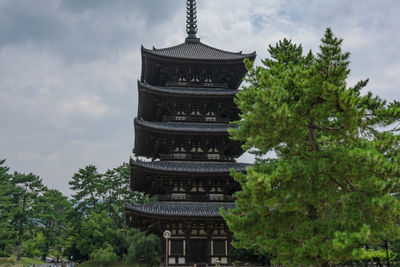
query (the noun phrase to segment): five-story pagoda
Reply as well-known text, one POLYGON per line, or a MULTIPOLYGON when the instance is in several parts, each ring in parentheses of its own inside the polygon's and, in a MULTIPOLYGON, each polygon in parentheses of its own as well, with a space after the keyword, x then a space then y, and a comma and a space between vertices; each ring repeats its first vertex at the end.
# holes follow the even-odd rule
MULTIPOLYGON (((137 227, 160 236, 167 229, 173 234, 169 240, 168 259, 169 265, 208 264, 214 263, 218 260, 225 264, 231 263, 230 246, 231 236, 224 221, 219 212, 220 208, 229 209, 235 206, 232 194, 240 188, 230 175, 230 170, 245 171, 248 164, 238 163, 234 160, 243 153, 240 143, 230 140, 227 130, 230 126, 229 121, 238 120, 238 111, 233 101, 234 97, 246 71, 243 61, 246 57, 254 61, 256 55, 228 52, 205 45, 197 37, 196 0, 187 0, 187 37, 184 43, 164 49, 147 49, 142 47, 142 75, 138 82, 139 98, 138 114, 134 121, 135 131, 134 159, 130 160, 132 190, 140 191, 157 197, 157 201, 144 204, 126 204, 127 224, 131 227, 137 227)), ((164 260, 166 252, 164 248, 161 253, 164 260)))

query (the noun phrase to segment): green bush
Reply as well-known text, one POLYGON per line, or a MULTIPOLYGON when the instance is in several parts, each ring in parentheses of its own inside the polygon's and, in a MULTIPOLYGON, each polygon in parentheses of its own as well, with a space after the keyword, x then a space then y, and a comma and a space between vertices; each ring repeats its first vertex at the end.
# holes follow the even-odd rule
POLYGON ((45 249, 45 244, 46 240, 44 236, 41 232, 37 232, 29 239, 23 241, 22 246, 23 256, 30 258, 36 258, 42 256, 43 253, 45 249))
POLYGON ((160 239, 156 236, 152 234, 148 235, 133 228, 129 233, 127 238, 128 246, 128 252, 125 258, 125 262, 128 264, 144 264, 148 266, 158 266, 160 262, 159 256, 160 250, 160 239))
POLYGON ((109 264, 118 260, 118 257, 114 251, 114 250, 110 245, 106 245, 108 246, 104 249, 101 248, 96 250, 90 254, 90 257, 92 261, 102 266, 106 264, 109 264))
POLYGON ((9 263, 12 263, 10 264, 15 265, 16 263, 17 258, 16 257, 13 253, 8 259, 9 263))
POLYGON ((112 219, 108 215, 105 210, 100 213, 92 213, 89 217, 84 219, 82 223, 79 235, 79 239, 77 241, 76 247, 81 255, 85 258, 90 257, 91 254, 97 250, 106 248, 108 246, 112 246, 113 248, 117 248, 118 240, 117 232, 114 228, 112 219), (107 244, 104 242, 107 241, 107 244))
MULTIPOLYGON (((361 259, 364 261, 376 262, 377 261, 382 262, 386 261, 387 257, 386 250, 382 249, 374 250, 376 249, 371 249, 367 250, 363 249, 361 259)), ((395 259, 396 255, 395 253, 390 250, 388 252, 389 256, 389 260, 392 261, 395 259)))

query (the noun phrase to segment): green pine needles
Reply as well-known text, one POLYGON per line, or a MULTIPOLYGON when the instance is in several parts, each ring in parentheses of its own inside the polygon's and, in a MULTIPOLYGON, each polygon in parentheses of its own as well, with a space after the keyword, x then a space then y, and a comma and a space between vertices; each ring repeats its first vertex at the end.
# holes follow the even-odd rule
POLYGON ((350 73, 349 53, 341 51, 342 40, 334 36, 328 27, 322 40, 319 53, 315 55, 310 52, 304 57, 301 45, 296 45, 286 39, 269 48, 271 59, 262 60, 263 66, 254 67, 250 61, 245 62, 249 70, 246 78, 247 84, 237 96, 236 103, 240 110, 240 120, 235 123, 239 128, 230 130, 233 139, 243 141, 245 150, 252 150, 258 157, 254 166, 247 169, 247 174, 232 173, 242 187, 242 191, 236 193, 237 208, 223 215, 236 239, 235 246, 254 249, 260 253, 273 255, 275 263, 292 266, 323 266, 361 259, 367 245, 380 245, 385 239, 394 240, 400 238, 400 202, 397 196, 400 190, 399 140, 398 127, 400 112, 399 102, 389 103, 371 93, 362 94, 361 90, 367 85, 368 80, 362 81, 350 88, 345 81, 350 73), (272 151, 277 157, 268 158, 272 151))

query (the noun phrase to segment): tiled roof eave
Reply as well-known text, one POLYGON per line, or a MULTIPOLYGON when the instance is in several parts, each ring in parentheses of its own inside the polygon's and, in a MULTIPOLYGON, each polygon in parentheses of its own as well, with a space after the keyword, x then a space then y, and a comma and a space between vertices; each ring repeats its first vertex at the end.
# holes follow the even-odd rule
POLYGON ((135 118, 134 122, 135 126, 143 127, 151 131, 160 132, 172 132, 176 134, 196 133, 209 134, 226 135, 228 134, 227 129, 230 128, 235 128, 228 124, 206 123, 191 123, 169 122, 151 122, 136 118, 135 118))
POLYGON ((155 173, 160 172, 175 173, 179 173, 206 174, 224 174, 228 175, 232 169, 238 172, 246 172, 246 168, 253 165, 247 163, 227 162, 199 162, 191 161, 193 162, 182 161, 184 162, 176 161, 155 161, 147 162, 136 160, 131 160, 131 166, 134 168, 140 169, 147 172, 155 173))
MULTIPOLYGON (((175 57, 165 56, 153 53, 147 53, 148 56, 154 59, 158 59, 169 63, 173 62, 177 62, 187 64, 193 63, 198 64, 223 65, 236 65, 238 64, 243 65, 243 60, 247 57, 237 59, 219 59, 221 60, 213 59, 199 59, 191 58, 175 57)), ((254 61, 255 57, 248 57, 250 60, 254 61)))
POLYGON ((180 88, 176 87, 171 87, 153 86, 144 82, 139 81, 138 86, 139 90, 147 91, 162 94, 182 96, 212 96, 229 97, 233 97, 237 94, 238 90, 230 89, 218 89, 220 88, 212 89, 204 88, 184 87, 180 88))
POLYGON ((234 53, 213 48, 210 47, 203 44, 206 47, 211 50, 215 50, 216 53, 220 53, 224 54, 225 58, 213 58, 209 56, 203 58, 199 57, 194 57, 174 55, 167 55, 161 53, 166 53, 170 49, 174 49, 180 46, 179 45, 174 47, 162 49, 149 49, 142 47, 142 56, 147 54, 148 55, 169 60, 173 59, 186 61, 207 62, 222 62, 226 63, 233 62, 237 63, 238 62, 242 63, 245 58, 250 58, 248 59, 254 60, 256 56, 255 52, 248 54, 234 53))
POLYGON ((235 208, 236 206, 234 202, 152 202, 148 203, 141 204, 127 203, 125 205, 125 209, 130 212, 146 217, 179 217, 183 218, 186 217, 193 218, 191 217, 202 218, 222 218, 219 211, 221 207, 226 210, 235 208))

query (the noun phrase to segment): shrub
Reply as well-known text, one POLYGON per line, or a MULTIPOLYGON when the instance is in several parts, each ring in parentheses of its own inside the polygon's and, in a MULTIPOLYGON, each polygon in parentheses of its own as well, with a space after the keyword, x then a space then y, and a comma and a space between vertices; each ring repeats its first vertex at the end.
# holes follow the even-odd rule
POLYGON ((16 257, 13 253, 8 259, 9 263, 12 263, 10 264, 15 265, 16 263, 17 258, 16 257))
MULTIPOLYGON (((386 261, 387 257, 386 250, 382 249, 378 249, 378 250, 371 249, 367 250, 363 249, 361 258, 363 261, 378 262, 382 262, 386 261)), ((392 261, 395 259, 396 256, 397 255, 390 250, 388 252, 389 256, 389 260, 392 261)))
POLYGON ((118 257, 114 251, 114 250, 110 245, 106 245, 108 246, 104 249, 101 248, 96 250, 90 254, 90 257, 92 261, 100 265, 101 266, 105 266, 103 265, 109 264, 118 260, 118 257))
POLYGON ((148 266, 158 266, 160 262, 159 256, 160 250, 160 239, 156 236, 152 234, 147 235, 143 232, 137 231, 139 230, 132 229, 128 235, 127 240, 128 244, 128 252, 125 260, 127 264, 144 264, 148 266))

